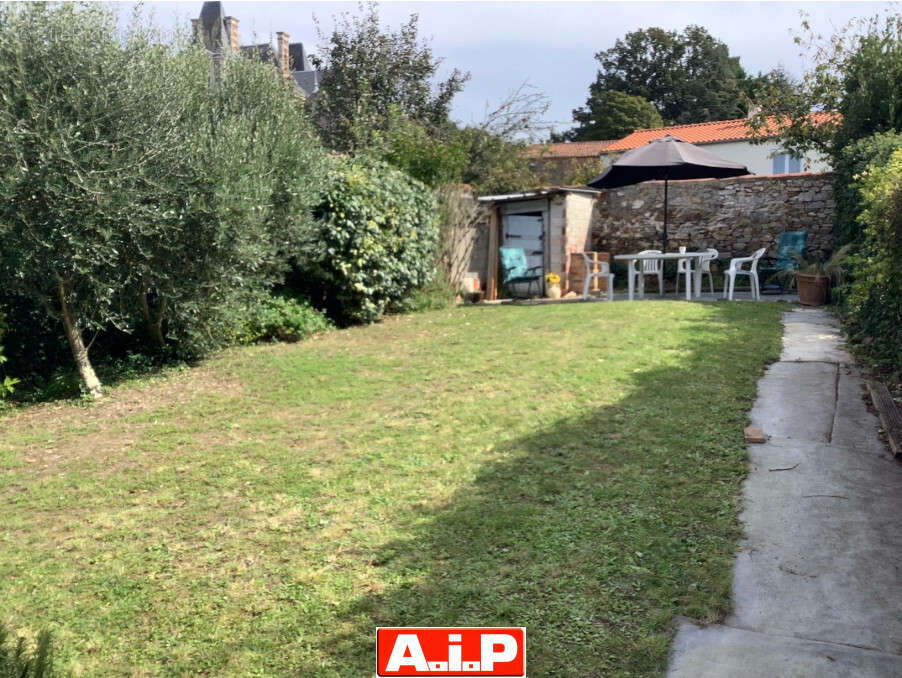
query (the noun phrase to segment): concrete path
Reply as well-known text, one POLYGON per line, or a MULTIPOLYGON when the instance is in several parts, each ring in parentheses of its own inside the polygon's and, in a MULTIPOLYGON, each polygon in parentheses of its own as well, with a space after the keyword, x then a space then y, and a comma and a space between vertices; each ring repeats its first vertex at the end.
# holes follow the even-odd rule
POLYGON ((835 677, 902 677, 902 466, 894 461, 877 434, 879 423, 862 401, 862 381, 848 353, 844 350, 837 321, 823 310, 800 309, 785 313, 782 360, 772 365, 761 380, 751 419, 770 437, 766 444, 749 446, 751 469, 743 491, 744 537, 735 563, 733 581, 734 613, 721 625, 702 627, 683 619, 671 650, 670 678, 835 677))

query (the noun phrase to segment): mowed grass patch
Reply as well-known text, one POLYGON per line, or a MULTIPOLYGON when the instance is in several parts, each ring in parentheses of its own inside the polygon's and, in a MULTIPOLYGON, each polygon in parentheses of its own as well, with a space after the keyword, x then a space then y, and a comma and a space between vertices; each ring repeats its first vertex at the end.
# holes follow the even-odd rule
POLYGON ((472 308, 387 319, 378 325, 334 332, 304 343, 230 350, 196 369, 148 384, 124 385, 99 404, 37 407, 0 419, 0 621, 23 634, 53 628, 65 667, 84 676, 371 676, 374 672, 376 625, 526 625, 531 676, 643 676, 663 673, 674 614, 715 621, 727 612, 740 482, 746 472, 743 430, 762 368, 779 355, 781 304, 648 302, 472 308))

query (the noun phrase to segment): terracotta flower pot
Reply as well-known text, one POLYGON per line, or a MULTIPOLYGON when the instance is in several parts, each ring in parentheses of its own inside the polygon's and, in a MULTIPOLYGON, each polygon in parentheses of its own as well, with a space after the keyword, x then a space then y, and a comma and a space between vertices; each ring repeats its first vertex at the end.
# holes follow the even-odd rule
POLYGON ((829 287, 830 277, 821 275, 797 273, 796 280, 799 298, 799 302, 805 306, 821 306, 826 303, 829 287))

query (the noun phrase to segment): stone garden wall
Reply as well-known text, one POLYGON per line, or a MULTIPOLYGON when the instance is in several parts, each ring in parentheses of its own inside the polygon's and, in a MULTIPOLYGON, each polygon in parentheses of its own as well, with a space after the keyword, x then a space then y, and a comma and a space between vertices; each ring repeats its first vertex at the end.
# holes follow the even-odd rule
MULTIPOLYGON (((691 249, 717 248, 723 257, 745 256, 766 245, 772 256, 781 231, 808 229, 808 256, 833 249, 833 224, 834 204, 832 186, 833 174, 828 172, 675 182, 669 183, 668 250, 674 251, 683 244, 691 249)), ((603 191, 596 203, 592 222, 591 249, 618 254, 660 248, 663 225, 664 182, 647 182, 642 184, 603 191)))

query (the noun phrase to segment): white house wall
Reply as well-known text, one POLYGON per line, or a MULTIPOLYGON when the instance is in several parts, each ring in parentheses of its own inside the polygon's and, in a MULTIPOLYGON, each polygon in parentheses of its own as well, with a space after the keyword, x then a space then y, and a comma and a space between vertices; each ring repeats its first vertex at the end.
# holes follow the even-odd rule
MULTIPOLYGON (((754 145, 746 141, 700 144, 699 146, 728 160, 745 165, 752 174, 767 175, 772 174, 772 155, 784 152, 779 144, 772 142, 759 145, 754 145)), ((816 172, 830 171, 832 166, 821 157, 813 154, 803 158, 801 171, 816 172)))

